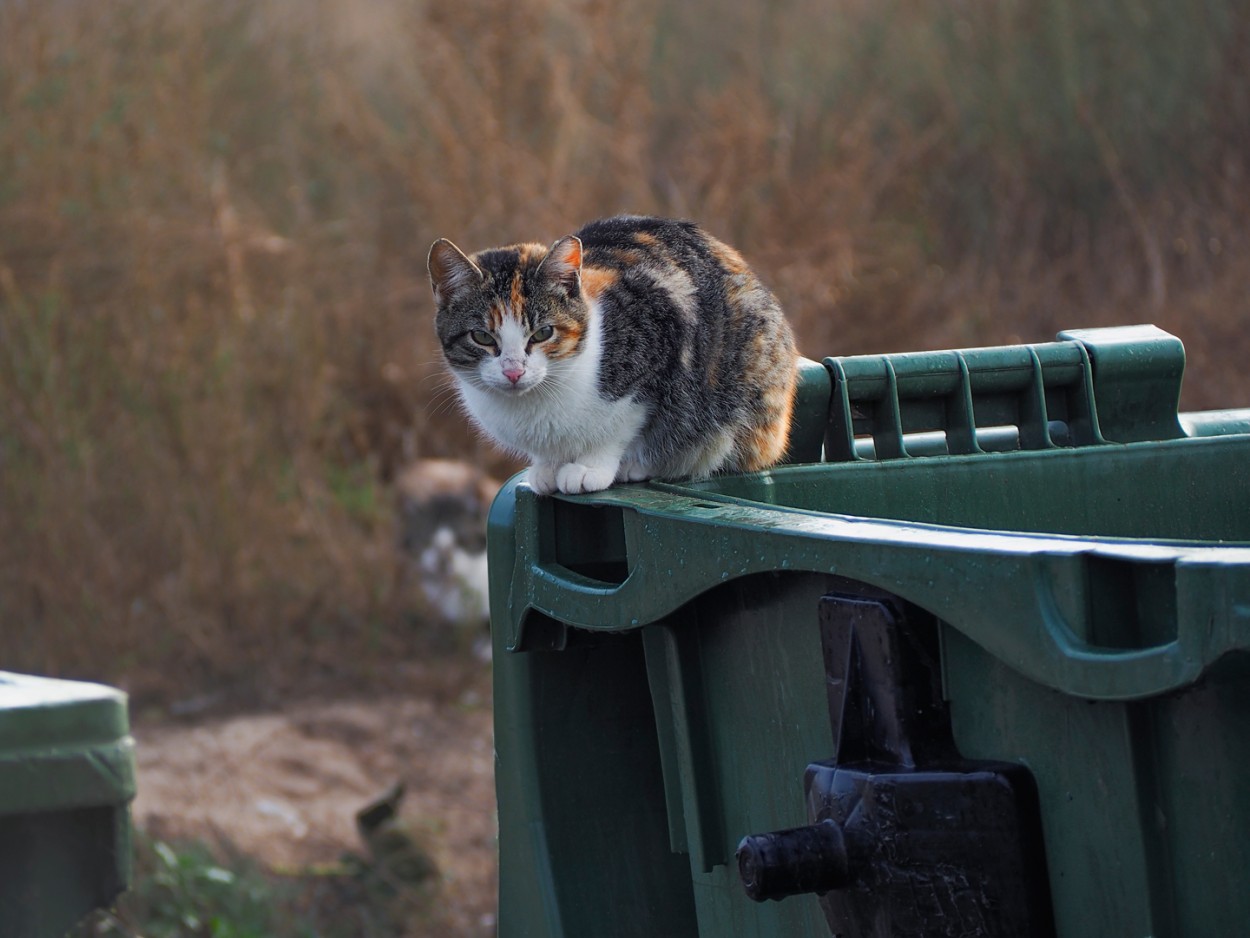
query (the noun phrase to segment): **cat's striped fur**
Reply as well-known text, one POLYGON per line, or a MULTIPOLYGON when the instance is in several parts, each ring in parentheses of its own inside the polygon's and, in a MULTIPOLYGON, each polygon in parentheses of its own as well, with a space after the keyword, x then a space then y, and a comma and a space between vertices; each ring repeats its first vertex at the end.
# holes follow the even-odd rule
POLYGON ((446 239, 434 243, 429 256, 429 271, 438 310, 435 327, 469 416, 497 442, 532 459, 529 482, 539 493, 597 491, 616 481, 707 476, 718 471, 754 471, 777 463, 786 451, 795 385, 797 356, 791 332, 777 301, 735 251, 691 223, 657 218, 622 216, 591 223, 552 245, 522 244, 466 255, 446 239))

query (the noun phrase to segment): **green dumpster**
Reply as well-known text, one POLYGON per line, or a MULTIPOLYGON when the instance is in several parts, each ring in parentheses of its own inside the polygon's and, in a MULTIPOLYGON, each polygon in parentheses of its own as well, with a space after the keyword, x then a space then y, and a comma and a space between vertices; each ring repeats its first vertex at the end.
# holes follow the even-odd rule
POLYGON ((16 938, 59 938, 94 909, 108 906, 130 881, 131 834, 129 804, 135 794, 133 744, 129 734, 125 695, 109 687, 0 672, 0 935, 16 938))
POLYGON ((1054 343, 962 351, 834 358, 804 367, 789 466, 698 483, 626 485, 588 496, 540 498, 514 479, 491 509, 490 549, 502 937, 963 935, 1176 936, 1244 934, 1250 913, 1250 411, 1177 414, 1184 350, 1172 335, 1144 326, 1062 333, 1054 343))

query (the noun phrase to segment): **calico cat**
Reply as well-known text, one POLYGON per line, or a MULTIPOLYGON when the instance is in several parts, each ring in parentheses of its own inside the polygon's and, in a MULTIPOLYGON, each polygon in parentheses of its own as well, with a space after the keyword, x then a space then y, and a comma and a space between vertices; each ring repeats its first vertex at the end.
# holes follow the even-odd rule
POLYGON ((755 471, 777 463, 786 451, 796 380, 797 355, 792 334, 777 301, 735 251, 691 223, 651 217, 623 216, 593 222, 548 247, 520 244, 466 255, 444 238, 432 245, 427 264, 437 307, 436 329, 467 413, 496 442, 531 459, 528 482, 538 494, 594 492, 620 481, 706 477, 718 471, 755 471))

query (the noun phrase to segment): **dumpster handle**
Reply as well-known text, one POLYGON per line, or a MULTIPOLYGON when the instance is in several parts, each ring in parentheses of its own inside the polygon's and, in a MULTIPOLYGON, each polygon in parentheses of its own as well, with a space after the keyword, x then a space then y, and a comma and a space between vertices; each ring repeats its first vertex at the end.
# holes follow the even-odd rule
POLYGON ((1091 699, 1134 699, 1154 696, 1191 683, 1222 654, 1248 649, 1250 608, 1228 602, 1250 575, 1250 547, 1090 541, 1075 537, 966 529, 794 510, 780 511, 699 492, 697 499, 677 486, 653 483, 645 488, 612 490, 592 496, 560 497, 622 507, 630 549, 629 574, 619 583, 591 579, 541 557, 537 544, 538 514, 552 508, 522 486, 516 501, 519 540, 508 598, 509 647, 524 649, 524 623, 533 611, 588 630, 624 631, 653 623, 714 586, 748 575, 776 572, 777 548, 789 558, 783 571, 835 574, 887 589, 937 615, 1010 666, 1046 686, 1091 699), (1062 603, 1056 593, 1083 581, 1082 567, 1093 558, 1134 566, 1174 564, 1177 620, 1175 635, 1143 647, 1122 648, 1086 639, 1099 634, 1072 602, 1062 603), (944 547, 941 575, 917 563, 907 576, 882 576, 881 551, 903 548, 927 556, 944 547), (676 553, 663 545, 674 543, 676 525, 688 531, 692 524, 700 528, 693 547, 676 553), (1001 624, 1014 619, 1020 627, 1005 629, 1001 624), (1021 609, 1021 596, 1033 597, 1021 609), (984 589, 991 580, 1001 588, 984 589))

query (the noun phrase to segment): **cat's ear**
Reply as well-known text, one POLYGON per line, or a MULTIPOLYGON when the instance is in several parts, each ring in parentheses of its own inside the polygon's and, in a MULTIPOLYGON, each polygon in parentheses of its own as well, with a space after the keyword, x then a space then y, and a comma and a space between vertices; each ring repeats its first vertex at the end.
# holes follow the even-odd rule
POLYGON ((484 278, 481 270, 458 248, 451 242, 445 239, 438 239, 433 245, 429 253, 427 264, 436 304, 440 306, 465 289, 481 283, 484 278))
POLYGON ((568 297, 574 297, 579 293, 582 262, 582 242, 575 235, 569 235, 554 243, 539 267, 539 273, 547 281, 568 297))

